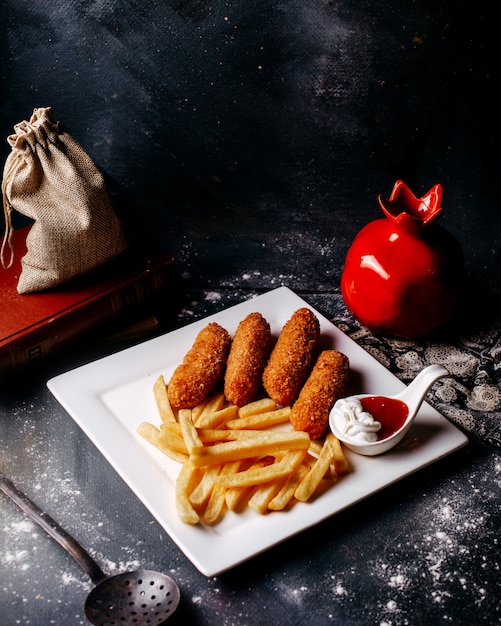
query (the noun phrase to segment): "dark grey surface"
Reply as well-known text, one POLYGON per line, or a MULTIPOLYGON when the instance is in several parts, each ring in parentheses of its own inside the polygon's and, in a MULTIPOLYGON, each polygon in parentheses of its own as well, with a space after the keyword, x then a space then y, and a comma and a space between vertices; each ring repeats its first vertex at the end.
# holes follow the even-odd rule
POLYGON ((464 247, 469 267, 485 280, 492 280, 488 266, 501 268, 496 187, 499 120, 495 92, 498 69, 496 37, 491 35, 501 10, 495 3, 479 7, 469 2, 362 1, 264 2, 229 3, 224 1, 192 0, 106 2, 66 0, 49 8, 42 0, 4 0, 1 6, 0 133, 5 137, 16 123, 29 117, 34 107, 52 106, 56 116, 109 176, 139 222, 155 225, 155 233, 180 255, 188 238, 191 244, 189 270, 198 285, 240 276, 242 259, 274 273, 291 273, 308 288, 337 287, 335 269, 321 276, 309 256, 312 241, 324 246, 338 269, 344 258, 345 244, 369 220, 380 216, 374 202, 378 193, 388 194, 397 178, 404 179, 416 193, 423 194, 436 182, 444 184, 444 226, 451 228, 464 247), (298 261, 288 259, 282 244, 297 233, 298 261), (278 268, 276 247, 285 252, 278 268))
MULTIPOLYGON (((489 36, 490 25, 499 23, 499 6, 480 7, 464 2, 212 2, 208 1, 118 2, 65 1, 49 8, 45 2, 4 1, 1 6, 0 131, 4 137, 37 106, 52 106, 56 115, 105 172, 116 206, 177 256, 183 296, 161 331, 168 331, 284 283, 344 329, 401 377, 406 369, 394 359, 403 353, 402 345, 358 333, 339 296, 339 283, 345 254, 355 234, 367 221, 380 217, 376 194, 389 194, 396 178, 402 178, 420 195, 438 181, 444 185, 444 214, 440 222, 461 241, 468 275, 458 316, 446 333, 406 348, 405 355, 426 353, 434 347, 476 359, 499 390, 499 296, 501 215, 497 200, 499 120, 494 96, 497 40, 489 36)), ((86 342, 0 390, 0 460, 3 471, 84 544, 108 572, 141 565, 171 574, 181 587, 182 604, 170 623, 214 625, 305 624, 499 624, 499 429, 490 427, 490 443, 472 434, 469 446, 221 576, 208 579, 199 574, 46 389, 47 378, 103 354, 106 349, 86 342)), ((66 554, 2 496, 0 503, 0 622, 6 625, 85 624, 82 607, 90 583, 66 554)), ((489 414, 460 405, 471 422, 492 424, 499 414, 499 403, 489 414)))
MULTIPOLYGON (((284 624, 492 624, 499 623, 499 449, 473 437, 465 448, 234 569, 215 578, 205 578, 192 565, 45 388, 43 377, 32 375, 19 389, 2 393, 2 465, 5 472, 89 549, 106 571, 115 572, 141 566, 169 573, 180 585, 182 600, 170 623, 229 625, 275 623, 284 624)), ((92 584, 60 547, 24 518, 14 505, 2 497, 0 562, 2 586, 1 615, 5 624, 85 624, 81 606, 92 584)), ((191 293, 179 321, 185 323, 252 294, 221 290, 216 303, 208 292, 191 293)), ((336 296, 304 294, 306 299, 326 314, 335 309, 336 296)), ((45 369, 48 376, 66 367, 63 358, 45 369)), ((80 359, 67 357, 73 364, 80 359)))

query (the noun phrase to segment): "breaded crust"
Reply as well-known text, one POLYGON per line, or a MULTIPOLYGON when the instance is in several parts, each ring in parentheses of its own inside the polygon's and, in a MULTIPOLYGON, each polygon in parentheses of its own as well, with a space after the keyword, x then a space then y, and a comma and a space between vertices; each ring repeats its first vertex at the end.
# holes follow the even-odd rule
POLYGON ((168 397, 171 405, 177 409, 184 408, 192 408, 202 402, 223 376, 225 366, 231 343, 231 337, 228 331, 215 322, 211 322, 199 332, 192 346, 185 356, 182 363, 175 370, 168 384, 168 397))
POLYGON ((319 355, 308 378, 291 410, 290 421, 295 431, 307 431, 311 439, 316 439, 324 435, 328 426, 329 413, 336 400, 345 395, 347 387, 349 374, 349 360, 347 356, 336 350, 324 350, 319 355))
POLYGON ((264 387, 269 396, 277 403, 283 405, 291 405, 297 398, 300 390, 308 375, 317 353, 317 349, 320 332, 320 325, 318 320, 310 309, 304 307, 295 311, 292 316, 284 326, 272 351, 268 362, 264 370, 262 379, 264 387))
POLYGON ((241 407, 250 402, 255 396, 261 384, 261 378, 271 348, 271 332, 269 323, 258 311, 250 314, 239 323, 232 342, 227 362, 227 366, 224 378, 224 395, 229 402, 241 407))

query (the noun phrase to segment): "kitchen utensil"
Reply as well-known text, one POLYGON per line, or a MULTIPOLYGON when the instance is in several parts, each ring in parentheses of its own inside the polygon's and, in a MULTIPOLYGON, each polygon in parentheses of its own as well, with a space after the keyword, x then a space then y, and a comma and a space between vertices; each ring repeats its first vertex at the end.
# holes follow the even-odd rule
POLYGON ((67 551, 96 585, 87 597, 84 608, 87 619, 96 626, 131 625, 135 626, 161 624, 176 610, 180 599, 180 593, 177 584, 169 577, 158 572, 141 569, 108 577, 79 543, 60 526, 57 522, 41 509, 14 485, 10 479, 0 473, 0 489, 8 496, 35 522, 42 528, 67 551))

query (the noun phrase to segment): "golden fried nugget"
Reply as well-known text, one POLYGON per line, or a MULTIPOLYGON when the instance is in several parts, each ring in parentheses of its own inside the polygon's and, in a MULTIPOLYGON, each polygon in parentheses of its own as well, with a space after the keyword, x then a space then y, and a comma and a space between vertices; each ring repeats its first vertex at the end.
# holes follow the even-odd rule
POLYGON ((258 311, 250 314, 239 323, 232 342, 227 362, 227 367, 224 379, 224 394, 227 400, 237 406, 242 406, 250 402, 255 396, 261 383, 261 378, 271 347, 271 332, 269 323, 258 311))
POLYGON ((320 323, 312 311, 304 307, 295 311, 290 319, 283 327, 263 373, 262 381, 268 395, 277 403, 283 405, 291 405, 296 399, 309 373, 317 352, 318 341, 320 334, 320 323))
POLYGON ((215 322, 211 322, 199 332, 191 348, 185 356, 182 363, 176 368, 168 384, 168 397, 171 405, 177 409, 186 408, 192 408, 201 403, 213 389, 218 381, 222 378, 231 344, 231 337, 228 331, 215 322))
POLYGON ((309 376, 292 408, 290 419, 291 424, 295 430, 308 432, 311 439, 317 439, 325 434, 327 429, 330 410, 336 400, 346 394, 349 372, 349 360, 347 356, 336 350, 324 350, 319 355, 309 376))

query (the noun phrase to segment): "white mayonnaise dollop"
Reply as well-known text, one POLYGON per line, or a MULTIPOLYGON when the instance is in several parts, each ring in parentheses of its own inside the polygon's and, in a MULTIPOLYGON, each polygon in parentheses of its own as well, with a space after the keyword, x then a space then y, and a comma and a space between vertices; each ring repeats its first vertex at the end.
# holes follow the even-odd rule
POLYGON ((335 404, 332 410, 333 420, 338 431, 354 441, 363 442, 371 442, 377 440, 377 433, 381 427, 380 422, 376 421, 371 414, 363 410, 360 400, 356 398, 339 399, 335 404))

